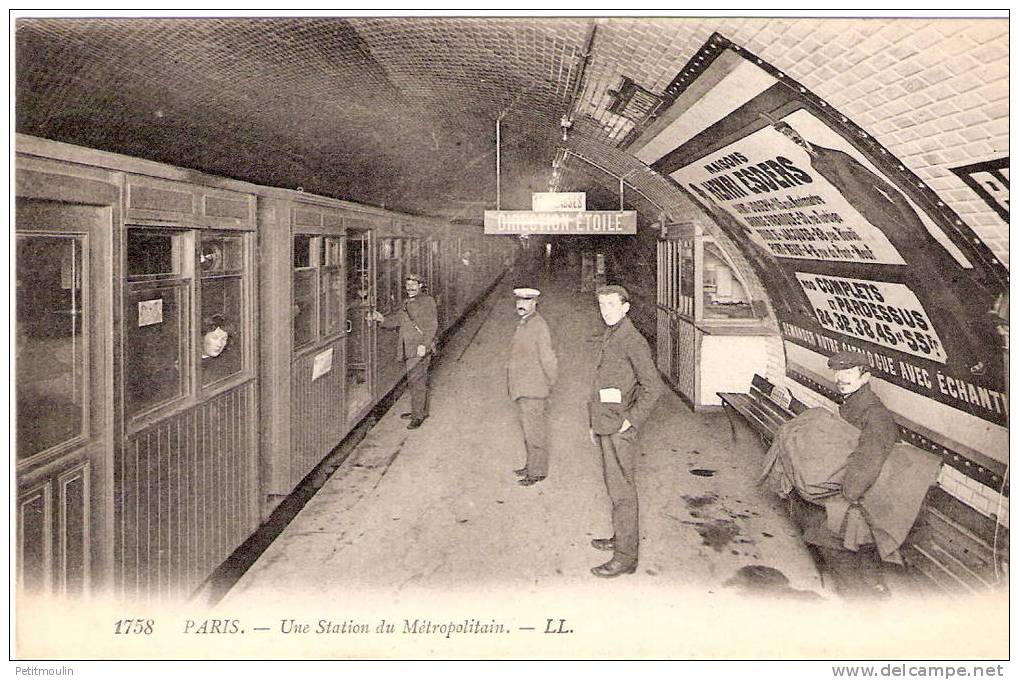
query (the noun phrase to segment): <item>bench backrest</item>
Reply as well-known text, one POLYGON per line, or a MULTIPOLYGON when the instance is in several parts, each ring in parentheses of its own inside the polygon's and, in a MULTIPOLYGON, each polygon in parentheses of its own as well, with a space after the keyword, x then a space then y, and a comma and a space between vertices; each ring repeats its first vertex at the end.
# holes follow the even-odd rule
POLYGON ((789 419, 807 410, 808 406, 790 394, 787 388, 775 385, 761 375, 754 374, 749 395, 759 401, 766 401, 786 413, 789 419))

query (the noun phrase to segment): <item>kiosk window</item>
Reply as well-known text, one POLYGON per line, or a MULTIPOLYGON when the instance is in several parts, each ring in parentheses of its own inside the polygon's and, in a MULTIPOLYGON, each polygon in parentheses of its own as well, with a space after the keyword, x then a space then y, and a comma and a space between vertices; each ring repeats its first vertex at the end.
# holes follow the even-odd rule
POLYGON ((715 243, 704 241, 703 268, 702 306, 704 318, 753 318, 753 309, 744 287, 733 268, 715 243))
POLYGON ((679 242, 679 291, 677 308, 680 313, 690 317, 694 317, 695 311, 694 301, 696 276, 695 243, 693 239, 684 239, 679 242))

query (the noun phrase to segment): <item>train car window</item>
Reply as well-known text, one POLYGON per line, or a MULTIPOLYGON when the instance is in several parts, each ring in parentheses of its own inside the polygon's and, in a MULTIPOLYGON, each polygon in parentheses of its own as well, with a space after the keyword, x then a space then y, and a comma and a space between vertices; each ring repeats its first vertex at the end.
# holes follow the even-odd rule
POLYGON ((312 253, 314 237, 304 234, 297 234, 294 236, 293 251, 293 265, 294 269, 306 268, 312 266, 312 253))
POLYGON ((344 308, 345 282, 343 270, 344 254, 342 237, 296 234, 294 238, 293 305, 293 327, 294 349, 299 350, 313 345, 320 340, 338 335, 344 329, 344 308))
POLYGON ((315 324, 316 320, 316 271, 312 270, 295 271, 293 285, 293 342, 295 351, 314 342, 316 334, 315 324))
POLYGON ((189 249, 189 232, 175 232, 134 227, 128 229, 126 251, 128 272, 123 319, 125 331, 124 370, 125 405, 128 416, 140 414, 187 395, 189 390, 189 365, 188 358, 191 282, 180 253, 189 249))
POLYGON ((321 261, 324 266, 341 266, 343 263, 343 258, 342 239, 337 237, 326 237, 322 239, 322 250, 321 261))
POLYGON ((343 308, 345 280, 342 269, 343 255, 342 246, 343 242, 341 238, 335 237, 322 237, 322 244, 323 251, 321 260, 323 264, 320 275, 320 329, 323 337, 330 337, 340 332, 344 321, 344 312, 343 308))
POLYGON ((198 253, 201 276, 200 299, 201 336, 199 342, 201 385, 207 386, 240 373, 244 368, 244 333, 243 310, 245 265, 244 260, 244 242, 242 236, 209 233, 202 235, 198 253))
POLYGON ((379 265, 376 270, 378 305, 381 312, 387 313, 397 307, 401 301, 402 292, 400 284, 402 283, 399 268, 399 263, 395 255, 397 247, 394 243, 397 239, 379 239, 379 265))
POLYGON ((151 233, 139 230, 131 230, 128 235, 126 247, 127 267, 128 276, 133 277, 168 275, 172 275, 174 271, 175 259, 178 255, 173 234, 155 232, 151 233))
POLYGON ((17 401, 17 458, 22 459, 85 435, 85 356, 86 327, 90 319, 88 302, 83 296, 81 282, 89 278, 83 275, 85 239, 79 236, 45 235, 16 236, 16 379, 17 401))

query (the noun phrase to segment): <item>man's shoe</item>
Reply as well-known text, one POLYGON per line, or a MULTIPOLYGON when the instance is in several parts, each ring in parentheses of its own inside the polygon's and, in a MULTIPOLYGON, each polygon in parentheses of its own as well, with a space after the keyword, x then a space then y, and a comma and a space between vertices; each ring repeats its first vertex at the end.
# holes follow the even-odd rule
POLYGON ((402 419, 410 419, 413 417, 413 413, 409 412, 405 412, 407 413, 401 413, 399 417, 402 419))
POLYGON ((593 547, 600 550, 610 551, 614 551, 615 547, 615 542, 614 538, 596 538, 591 541, 592 548, 593 547))
POLYGON ((522 479, 518 480, 518 484, 522 486, 530 486, 542 481, 546 477, 535 477, 527 476, 522 479))
POLYGON ((631 574, 636 571, 637 563, 628 564, 614 558, 609 561, 590 570, 596 576, 602 578, 613 578, 625 574, 631 574))
POLYGON ((412 418, 410 422, 406 428, 410 430, 416 429, 422 425, 425 419, 412 418))
POLYGON ((513 471, 515 475, 522 477, 524 477, 528 476, 528 471, 526 467, 516 469, 513 471))

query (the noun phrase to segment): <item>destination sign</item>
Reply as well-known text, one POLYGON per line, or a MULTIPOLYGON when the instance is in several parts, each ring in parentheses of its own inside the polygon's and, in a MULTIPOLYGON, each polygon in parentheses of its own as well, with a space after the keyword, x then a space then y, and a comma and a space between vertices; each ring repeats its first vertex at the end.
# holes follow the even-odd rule
POLYGON ((637 224, 636 211, 541 211, 484 211, 484 233, 504 235, 511 234, 551 234, 608 235, 636 235, 637 224))
POLYGON ((586 192, 532 192, 532 211, 586 211, 586 192))

